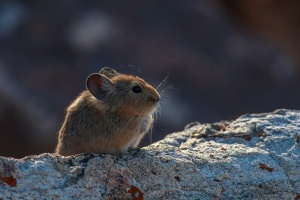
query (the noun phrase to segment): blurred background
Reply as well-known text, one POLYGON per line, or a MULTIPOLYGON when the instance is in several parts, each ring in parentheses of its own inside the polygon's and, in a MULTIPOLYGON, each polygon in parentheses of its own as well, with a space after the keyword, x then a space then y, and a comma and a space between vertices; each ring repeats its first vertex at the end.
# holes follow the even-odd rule
MULTIPOLYGON (((160 89, 162 96, 161 109, 152 134, 152 142, 162 139, 166 134, 183 129, 185 125, 193 121, 205 123, 234 119, 245 113, 254 113, 269 112, 279 108, 300 109, 300 0, 260 0, 242 1, 238 0, 164 1, 89 1, 79 0, 43 1, 1 0, 0 5, 0 156, 10 156, 18 158, 28 155, 54 151, 58 132, 65 115, 65 109, 85 87, 86 77, 106 66, 113 68, 120 72, 137 74, 156 87, 168 76, 167 82, 160 89)), ((151 140, 146 135, 141 146, 149 144, 151 140)))

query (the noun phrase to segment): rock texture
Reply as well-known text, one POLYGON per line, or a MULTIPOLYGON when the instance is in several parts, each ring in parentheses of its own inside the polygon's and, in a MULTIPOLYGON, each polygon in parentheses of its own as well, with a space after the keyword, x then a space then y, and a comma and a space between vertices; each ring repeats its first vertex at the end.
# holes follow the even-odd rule
POLYGON ((62 157, 51 154, 45 154, 17 159, 0 157, 0 199, 137 199, 300 199, 300 111, 286 110, 278 110, 272 113, 254 114, 245 115, 231 122, 222 122, 210 124, 193 123, 186 126, 185 130, 181 132, 170 134, 163 140, 141 149, 115 157, 107 155, 84 154, 70 157, 62 157))

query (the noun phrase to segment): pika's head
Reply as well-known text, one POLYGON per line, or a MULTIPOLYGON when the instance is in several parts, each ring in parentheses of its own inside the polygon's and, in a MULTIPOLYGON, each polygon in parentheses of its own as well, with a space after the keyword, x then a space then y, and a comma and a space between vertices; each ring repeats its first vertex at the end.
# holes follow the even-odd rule
POLYGON ((128 115, 134 114, 135 115, 143 115, 154 111, 159 100, 160 96, 156 89, 142 79, 136 76, 121 74, 110 68, 105 67, 98 73, 91 74, 86 81, 86 86, 89 91, 96 99, 101 101, 108 108, 112 111, 117 112, 128 115))

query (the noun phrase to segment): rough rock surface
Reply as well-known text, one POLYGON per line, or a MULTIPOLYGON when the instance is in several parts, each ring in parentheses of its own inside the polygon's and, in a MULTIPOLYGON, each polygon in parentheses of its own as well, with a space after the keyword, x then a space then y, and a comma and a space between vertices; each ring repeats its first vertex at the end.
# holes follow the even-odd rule
POLYGON ((184 131, 168 135, 165 139, 149 146, 117 157, 106 155, 85 154, 69 157, 62 157, 51 154, 44 154, 36 156, 30 156, 20 159, 0 157, 0 199, 135 199, 300 199, 300 111, 286 110, 278 110, 272 113, 254 114, 245 115, 231 122, 222 122, 211 124, 192 123, 187 126, 184 131))

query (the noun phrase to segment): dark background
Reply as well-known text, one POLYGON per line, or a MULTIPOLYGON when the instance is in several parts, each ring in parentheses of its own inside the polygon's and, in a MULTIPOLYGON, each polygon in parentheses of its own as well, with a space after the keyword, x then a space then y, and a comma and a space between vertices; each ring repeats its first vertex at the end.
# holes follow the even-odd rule
MULTIPOLYGON (((27 155, 54 151, 57 134, 65 114, 65 109, 85 87, 85 80, 88 75, 95 72, 106 66, 113 68, 120 72, 137 74, 156 87, 168 76, 167 83, 159 89, 162 95, 161 110, 152 133, 152 142, 162 139, 165 134, 182 130, 187 123, 194 121, 204 123, 234 119, 245 113, 269 112, 279 108, 300 109, 300 1, 254 0, 249 1, 231 0, 171 1, 92 1, 80 0, 76 1, 66 0, 57 1, 29 0, 1 0, 0 5, 0 156, 23 157, 27 155)), ((149 137, 145 137, 141 146, 149 144, 149 137)))

